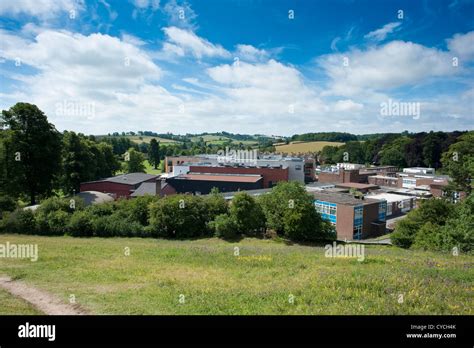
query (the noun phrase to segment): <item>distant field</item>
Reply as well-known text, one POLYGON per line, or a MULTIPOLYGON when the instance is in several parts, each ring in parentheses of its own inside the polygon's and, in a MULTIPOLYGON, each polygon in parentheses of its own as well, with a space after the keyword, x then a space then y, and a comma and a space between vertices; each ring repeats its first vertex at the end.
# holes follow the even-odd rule
MULTIPOLYGON (((288 245, 270 240, 246 239, 232 243, 213 238, 186 241, 132 238, 82 238, 34 236, 3 234, 0 238, 0 243, 38 244, 39 258, 37 262, 24 259, 0 258, 0 276, 8 276, 50 293, 67 302, 70 295, 74 294, 78 305, 94 314, 344 314, 382 314, 386 315, 405 314, 474 314, 474 299, 472 295, 474 284, 474 257, 467 255, 454 256, 447 254, 406 250, 387 246, 365 246, 365 261, 360 262, 353 258, 327 258, 323 246, 288 245)), ((31 311, 24 303, 0 291, 0 309, 3 314, 27 313, 31 311)))
MULTIPOLYGON (((209 144, 209 143, 215 145, 221 145, 226 142, 226 141, 231 140, 233 144, 237 144, 241 143, 245 145, 254 145, 258 143, 257 141, 251 140, 236 140, 225 136, 209 135, 207 135, 202 136, 202 137, 205 142, 209 144)), ((197 142, 201 138, 200 136, 196 136, 191 138, 192 141, 197 142)))
POLYGON ((149 142, 153 139, 155 139, 161 143, 176 143, 176 141, 159 137, 147 136, 127 136, 130 140, 136 143, 143 143, 141 142, 147 143, 151 143, 149 142))
POLYGON ((292 142, 287 145, 279 145, 275 146, 276 152, 295 153, 314 152, 321 151, 324 146, 341 146, 345 144, 341 142, 313 141, 315 142, 302 142, 296 141, 298 142, 292 142))

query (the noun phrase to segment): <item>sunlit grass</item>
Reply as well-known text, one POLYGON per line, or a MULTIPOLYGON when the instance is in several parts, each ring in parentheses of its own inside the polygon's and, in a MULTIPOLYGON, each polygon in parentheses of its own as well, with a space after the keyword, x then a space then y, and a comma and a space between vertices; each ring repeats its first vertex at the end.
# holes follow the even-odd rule
POLYGON ((0 259, 0 273, 11 276, 54 293, 67 301, 69 295, 74 294, 79 304, 91 312, 105 314, 473 314, 474 304, 472 294, 474 287, 473 256, 443 254, 404 250, 393 247, 366 246, 364 262, 348 258, 325 258, 323 247, 289 245, 268 240, 246 239, 233 244, 213 238, 188 241, 180 241, 126 238, 97 238, 85 239, 66 237, 49 237, 0 235, 0 243, 38 243, 39 259, 36 263, 28 260, 0 259), (404 295, 403 302, 399 303, 400 294, 404 295))

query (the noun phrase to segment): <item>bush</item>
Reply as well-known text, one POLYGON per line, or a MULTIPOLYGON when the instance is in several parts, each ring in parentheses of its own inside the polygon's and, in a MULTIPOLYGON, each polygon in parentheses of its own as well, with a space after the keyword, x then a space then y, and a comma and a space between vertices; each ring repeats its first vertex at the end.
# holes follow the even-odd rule
POLYGON ((454 205, 443 199, 433 199, 421 201, 420 207, 408 213, 404 219, 397 223, 395 230, 391 235, 391 239, 393 244, 404 248, 408 248, 412 246, 418 233, 425 224, 431 223, 423 232, 423 236, 418 238, 418 246, 431 244, 433 241, 427 241, 428 244, 423 243, 420 238, 429 238, 429 231, 427 230, 429 226, 444 226, 449 217, 453 214, 454 205))
MULTIPOLYGON (((48 214, 48 235, 62 235, 66 234, 69 221, 71 214, 61 210, 57 210, 48 214)), ((39 230, 40 234, 44 231, 40 231, 39 230)))
POLYGON ((4 213, 6 212, 10 212, 14 211, 17 207, 17 203, 16 203, 15 199, 10 196, 2 195, 0 195, 0 218, 2 218, 4 213))
POLYGON ((230 216, 236 227, 239 234, 256 235, 262 235, 265 228, 265 216, 260 205, 256 203, 255 199, 246 193, 244 191, 236 194, 232 200, 230 207, 230 216))
POLYGON ((155 236, 170 238, 189 238, 207 235, 209 231, 208 225, 209 221, 209 217, 204 200, 201 196, 181 195, 168 196, 150 204, 150 232, 155 236))
POLYGON ((84 203, 82 199, 78 197, 70 198, 63 198, 51 197, 42 202, 35 212, 35 217, 38 233, 44 235, 58 235, 65 234, 67 230, 67 224, 68 226, 70 216, 76 211, 81 211, 84 207, 84 203))
POLYGON ((260 197, 259 201, 261 205, 267 221, 267 227, 273 230, 279 235, 297 241, 304 241, 333 240, 336 236, 334 230, 328 222, 322 220, 321 216, 316 210, 314 204, 314 198, 306 192, 304 186, 296 182, 280 182, 271 192, 260 197))
POLYGON ((10 214, 9 214, 4 225, 4 231, 8 233, 29 234, 33 234, 37 232, 36 227, 34 214, 31 210, 27 209, 26 210, 22 209, 17 209, 10 214))
POLYGON ((231 240, 237 237, 238 226, 235 220, 230 216, 226 214, 221 214, 216 217, 210 224, 211 228, 215 231, 215 236, 220 238, 225 239, 231 240))
POLYGON ((116 211, 120 212, 120 215, 127 219, 138 223, 144 226, 148 225, 149 215, 149 205, 154 201, 156 201, 156 197, 147 195, 135 198, 126 200, 127 199, 119 200, 115 205, 116 211))
POLYGON ((127 237, 144 236, 144 227, 137 222, 125 219, 115 214, 108 216, 104 216, 97 218, 93 222, 93 228, 95 236, 104 237, 127 237))
POLYGON ((85 210, 86 211, 78 211, 73 214, 70 219, 67 228, 67 233, 72 236, 78 237, 91 236, 94 234, 93 223, 94 216, 90 212, 85 210))

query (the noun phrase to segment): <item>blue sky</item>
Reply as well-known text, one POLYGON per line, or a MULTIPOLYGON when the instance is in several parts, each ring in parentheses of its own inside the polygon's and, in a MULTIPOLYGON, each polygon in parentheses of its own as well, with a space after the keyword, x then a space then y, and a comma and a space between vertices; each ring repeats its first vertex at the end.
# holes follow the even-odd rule
POLYGON ((182 133, 225 131, 256 134, 289 135, 296 133, 326 131, 343 131, 357 133, 474 129, 474 1, 460 0, 441 1, 257 0, 96 0, 92 1, 68 0, 5 0, 0 3, 0 108, 5 109, 19 101, 36 103, 60 130, 68 129, 95 134, 133 130, 182 133), (409 103, 419 106, 419 113, 381 112, 383 104, 398 105, 400 110, 409 103))

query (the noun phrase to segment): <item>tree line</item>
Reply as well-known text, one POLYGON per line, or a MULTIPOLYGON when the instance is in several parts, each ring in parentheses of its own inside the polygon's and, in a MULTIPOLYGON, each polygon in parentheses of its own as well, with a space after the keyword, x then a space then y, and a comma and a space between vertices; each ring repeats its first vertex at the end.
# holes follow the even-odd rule
POLYGON ((19 208, 5 213, 0 221, 0 232, 11 233, 50 235, 69 235, 79 237, 146 237, 176 239, 183 239, 215 236, 228 240, 233 240, 247 236, 262 238, 266 236, 278 237, 288 240, 303 242, 315 242, 335 239, 335 232, 333 227, 321 218, 320 214, 314 209, 313 199, 301 184, 294 182, 280 183, 269 193, 257 198, 251 196, 244 192, 237 193, 230 205, 216 189, 210 195, 200 196, 179 194, 161 198, 157 196, 146 196, 103 203, 85 207, 80 198, 74 197, 72 205, 70 199, 53 197, 46 200, 34 211, 19 208))

